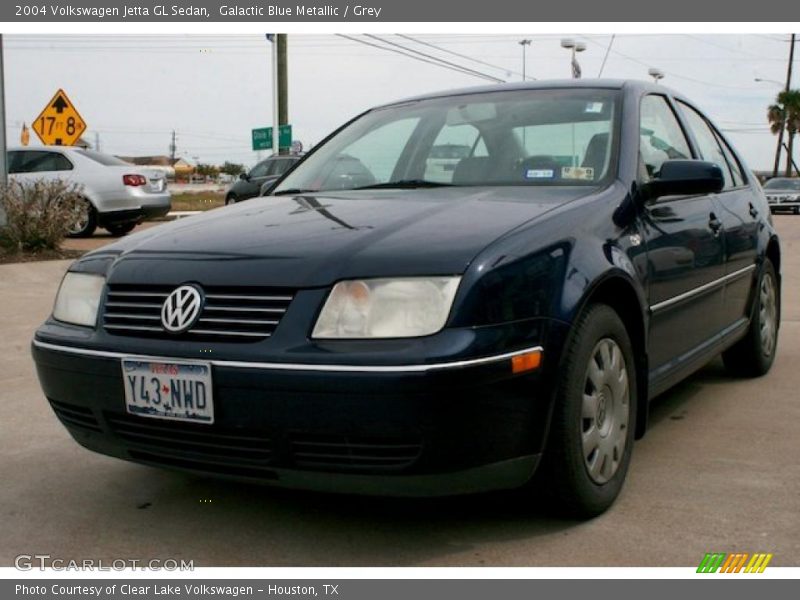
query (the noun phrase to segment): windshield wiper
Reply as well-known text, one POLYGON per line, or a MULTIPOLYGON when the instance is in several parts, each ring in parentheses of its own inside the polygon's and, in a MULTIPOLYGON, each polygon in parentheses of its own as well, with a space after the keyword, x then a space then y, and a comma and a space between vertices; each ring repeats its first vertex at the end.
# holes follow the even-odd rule
POLYGON ((271 194, 271 195, 275 196, 288 195, 310 193, 315 193, 319 191, 317 190, 306 189, 294 188, 289 189, 277 191, 271 194))
POLYGON ((436 182, 422 179, 409 179, 369 185, 352 188, 354 190, 387 189, 403 189, 426 188, 449 187, 453 187, 453 184, 449 183, 436 182))

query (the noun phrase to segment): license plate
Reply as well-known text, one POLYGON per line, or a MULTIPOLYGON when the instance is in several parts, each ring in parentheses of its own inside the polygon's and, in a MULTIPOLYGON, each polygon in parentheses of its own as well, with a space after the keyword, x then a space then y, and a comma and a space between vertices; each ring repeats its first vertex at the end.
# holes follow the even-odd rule
POLYGON ((214 423, 214 412, 212 392, 211 368, 209 363, 188 361, 157 362, 134 359, 122 359, 126 408, 128 413, 140 416, 208 424, 214 423))
POLYGON ((163 180, 158 179, 160 180, 150 180, 150 186, 152 191, 158 192, 162 191, 163 187, 163 180))

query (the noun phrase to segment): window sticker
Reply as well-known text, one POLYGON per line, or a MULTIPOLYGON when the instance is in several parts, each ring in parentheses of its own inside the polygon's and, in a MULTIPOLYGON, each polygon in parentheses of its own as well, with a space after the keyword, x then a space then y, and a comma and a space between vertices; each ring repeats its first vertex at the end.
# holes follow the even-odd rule
POLYGON ((589 113, 596 114, 602 113, 603 109, 603 102, 588 102, 585 108, 585 113, 589 113))
POLYGON ((562 167, 561 177, 564 179, 587 180, 594 180, 594 169, 591 167, 562 167))
POLYGON ((555 175, 555 171, 552 169, 528 169, 525 174, 525 179, 552 179, 555 175))

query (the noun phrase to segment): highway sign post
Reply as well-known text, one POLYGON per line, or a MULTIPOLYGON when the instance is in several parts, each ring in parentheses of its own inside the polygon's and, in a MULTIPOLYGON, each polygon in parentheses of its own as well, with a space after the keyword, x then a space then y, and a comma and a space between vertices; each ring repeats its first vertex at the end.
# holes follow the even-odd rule
POLYGON ((75 144, 86 130, 87 125, 64 91, 59 89, 32 124, 33 129, 44 145, 59 145, 70 146, 75 144))
MULTIPOLYGON (((265 150, 273 148, 273 127, 265 127, 252 130, 252 150, 265 150)), ((280 125, 278 140, 280 149, 289 149, 292 145, 292 125, 280 125)))

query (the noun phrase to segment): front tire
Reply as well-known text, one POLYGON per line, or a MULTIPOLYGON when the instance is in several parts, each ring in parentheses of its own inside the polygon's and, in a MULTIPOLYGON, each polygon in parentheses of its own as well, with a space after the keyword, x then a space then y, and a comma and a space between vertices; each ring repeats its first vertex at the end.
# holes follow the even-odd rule
POLYGON ((126 223, 122 224, 107 225, 106 229, 111 235, 115 237, 121 237, 129 233, 136 227, 136 223, 126 223))
POLYGON ((637 400, 637 381, 631 341, 624 324, 612 308, 602 303, 590 306, 578 319, 568 339, 561 365, 551 430, 543 466, 545 470, 545 484, 557 510, 571 517, 590 518, 601 514, 611 506, 619 494, 626 476, 631 456, 635 429, 637 400))
POLYGON ((774 360, 780 322, 780 293, 776 272, 770 259, 765 259, 758 281, 750 326, 745 337, 723 353, 723 361, 728 371, 737 376, 756 377, 766 374, 770 369, 774 360))
POLYGON ((97 214, 96 210, 90 201, 86 199, 82 199, 78 207, 74 220, 67 233, 67 237, 77 238, 86 237, 90 237, 95 231, 97 227, 97 214))
POLYGON ((228 206, 236 203, 236 196, 232 194, 230 194, 226 197, 225 201, 225 205, 228 206))

